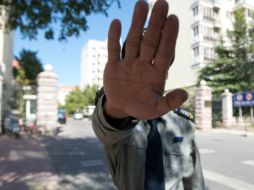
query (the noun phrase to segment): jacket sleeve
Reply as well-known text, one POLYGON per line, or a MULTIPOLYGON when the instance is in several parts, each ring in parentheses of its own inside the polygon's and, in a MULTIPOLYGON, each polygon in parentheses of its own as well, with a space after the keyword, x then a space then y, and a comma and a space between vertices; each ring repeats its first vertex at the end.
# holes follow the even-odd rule
POLYGON ((131 129, 132 129, 136 126, 137 122, 137 121, 130 118, 125 119, 127 120, 123 120, 120 122, 113 122, 114 126, 108 120, 105 116, 105 114, 103 110, 103 106, 105 99, 105 95, 103 95, 99 100, 95 109, 92 116, 92 123, 93 129, 96 135, 100 140, 102 143, 107 144, 113 144, 118 142, 127 137, 127 136, 131 134, 131 129))
POLYGON ((197 145, 194 139, 193 141, 193 150, 191 154, 192 159, 192 164, 193 166, 191 174, 183 178, 183 180, 184 190, 205 190, 205 186, 203 174, 201 164, 200 157, 197 145))

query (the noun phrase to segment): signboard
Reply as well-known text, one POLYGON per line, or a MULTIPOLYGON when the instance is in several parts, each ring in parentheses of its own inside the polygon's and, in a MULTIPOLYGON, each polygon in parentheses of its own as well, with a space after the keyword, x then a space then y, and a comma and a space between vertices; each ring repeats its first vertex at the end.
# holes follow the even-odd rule
POLYGON ((249 107, 254 106, 254 91, 252 92, 243 92, 235 93, 233 96, 233 106, 236 107, 249 107))

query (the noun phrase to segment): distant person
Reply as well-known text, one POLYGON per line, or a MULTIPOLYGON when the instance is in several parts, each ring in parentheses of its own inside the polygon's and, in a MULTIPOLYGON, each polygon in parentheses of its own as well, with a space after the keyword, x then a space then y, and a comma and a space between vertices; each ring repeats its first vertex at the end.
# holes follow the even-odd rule
POLYGON ((121 33, 121 25, 119 20, 114 20, 111 24, 108 35, 108 60, 104 72, 104 87, 97 93, 96 102, 96 107, 92 117, 93 127, 96 134, 103 144, 107 162, 109 166, 113 181, 119 190, 204 190, 204 180, 201 167, 199 154, 194 135, 194 123, 192 123, 190 114, 180 109, 178 109, 187 98, 187 93, 181 89, 177 89, 169 93, 164 96, 164 88, 168 70, 174 58, 175 52, 175 47, 178 31, 178 18, 174 15, 167 16, 168 10, 168 6, 167 2, 163 0, 159 0, 155 3, 146 32, 143 33, 144 26, 148 11, 148 6, 145 1, 141 0, 137 2, 133 15, 132 22, 121 57, 121 47, 119 42, 121 33))

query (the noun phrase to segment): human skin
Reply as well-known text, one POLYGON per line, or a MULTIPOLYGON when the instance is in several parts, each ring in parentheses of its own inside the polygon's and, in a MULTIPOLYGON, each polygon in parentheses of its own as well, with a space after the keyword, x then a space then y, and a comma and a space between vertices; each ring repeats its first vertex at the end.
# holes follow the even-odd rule
POLYGON ((179 26, 178 18, 174 15, 168 15, 168 3, 164 0, 158 0, 154 5, 145 35, 143 35, 144 26, 148 12, 148 4, 143 0, 141 0, 136 3, 130 28, 126 40, 125 57, 121 60, 121 47, 120 43, 121 29, 121 22, 117 19, 113 20, 109 28, 108 37, 108 61, 105 67, 103 79, 106 101, 104 105, 104 111, 110 116, 114 118, 124 118, 130 116, 140 119, 151 119, 159 117, 164 114, 181 106, 188 96, 184 90, 178 89, 172 91, 164 95, 165 82, 167 78, 167 74, 175 54, 175 48, 179 26))

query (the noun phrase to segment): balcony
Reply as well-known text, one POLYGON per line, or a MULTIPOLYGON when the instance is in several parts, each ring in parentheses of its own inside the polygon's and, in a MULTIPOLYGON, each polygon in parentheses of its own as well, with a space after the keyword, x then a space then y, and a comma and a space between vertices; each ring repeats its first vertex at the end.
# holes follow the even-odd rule
POLYGON ((213 0, 213 6, 214 10, 219 10, 221 6, 221 4, 219 0, 213 0))
POLYGON ((216 39, 213 37, 215 36, 205 35, 203 37, 204 40, 210 42, 214 42, 216 39))
POLYGON ((214 29, 217 31, 220 30, 220 29, 222 26, 220 19, 215 19, 214 25, 214 29))
POLYGON ((203 20, 208 22, 211 23, 215 22, 215 18, 212 16, 208 15, 204 15, 203 18, 203 20))

